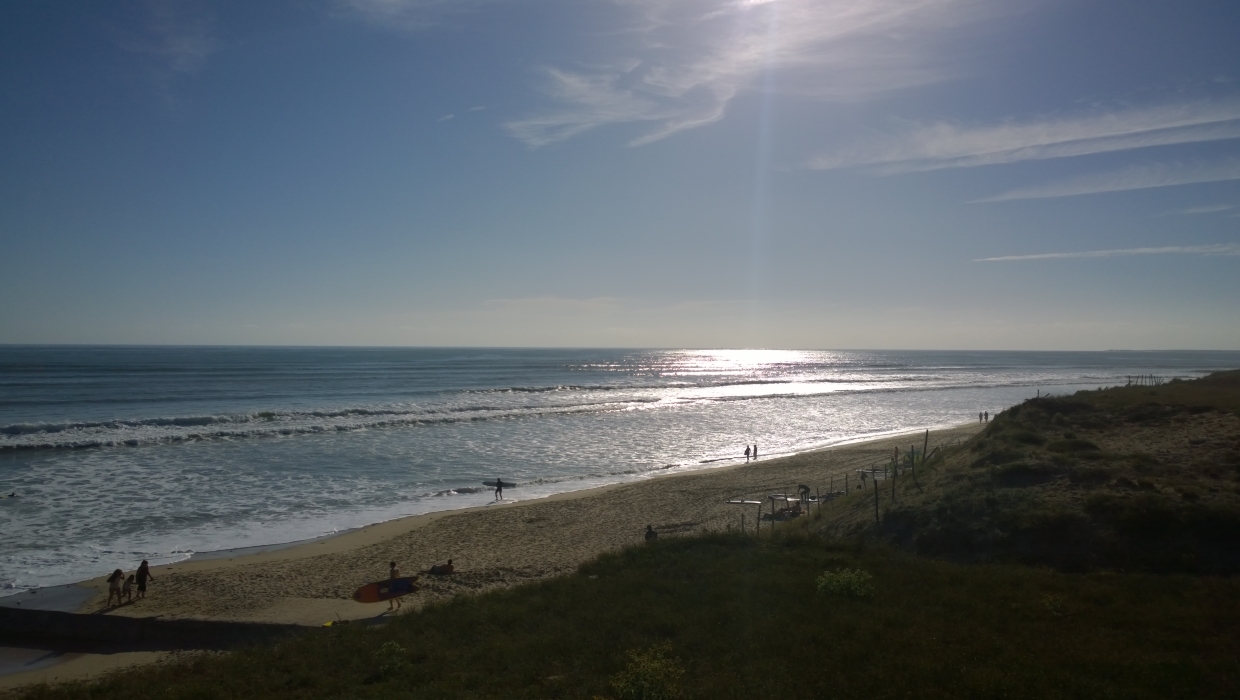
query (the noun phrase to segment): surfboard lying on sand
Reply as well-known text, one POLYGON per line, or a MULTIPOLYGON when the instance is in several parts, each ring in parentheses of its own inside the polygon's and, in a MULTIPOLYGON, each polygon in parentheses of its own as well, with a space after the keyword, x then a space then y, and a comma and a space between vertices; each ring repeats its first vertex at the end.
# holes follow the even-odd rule
POLYGON ((392 579, 366 584, 355 591, 352 596, 353 600, 360 603, 369 603, 380 602, 412 593, 420 589, 416 584, 419 576, 411 576, 392 579))

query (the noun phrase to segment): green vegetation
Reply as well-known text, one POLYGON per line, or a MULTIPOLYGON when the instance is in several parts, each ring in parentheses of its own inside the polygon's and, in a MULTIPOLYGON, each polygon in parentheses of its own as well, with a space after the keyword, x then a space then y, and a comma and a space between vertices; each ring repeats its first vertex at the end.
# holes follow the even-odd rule
POLYGON ((758 539, 729 533, 672 539, 603 556, 572 575, 504 591, 464 597, 398 617, 382 627, 338 626, 313 631, 280 645, 130 671, 96 683, 27 689, 28 699, 217 698, 724 698, 797 696, 851 698, 1233 698, 1240 676, 1240 579, 1204 573, 1238 571, 1240 534, 1240 372, 1202 380, 1032 400, 1001 414, 977 439, 900 477, 893 500, 888 484, 881 489, 880 524, 874 524, 874 494, 858 491, 758 539))
POLYGON ((570 576, 511 590, 457 599, 377 628, 337 627, 316 630, 282 645, 133 671, 95 684, 30 690, 26 698, 405 698, 613 698, 660 697, 713 698, 826 695, 842 698, 967 697, 1056 698, 1195 698, 1226 695, 1240 685, 1240 583, 1230 579, 1176 575, 1065 574, 1013 565, 966 566, 917 557, 860 541, 830 543, 808 534, 804 520, 762 540, 728 535, 674 539, 605 556, 570 576), (861 598, 816 594, 823 570, 862 569, 872 575, 873 596, 861 598))
POLYGON ((867 597, 873 594, 872 577, 869 573, 862 570, 840 569, 833 572, 825 572, 817 579, 817 593, 852 597, 867 597))
MULTIPOLYGON (((1127 387, 1030 400, 999 415, 968 445, 919 469, 916 478, 902 477, 893 502, 888 489, 881 491, 881 532, 890 541, 915 553, 963 562, 1017 562, 1069 571, 1110 570, 1233 574, 1240 569, 1240 372, 1225 372, 1192 382, 1173 382, 1157 387, 1127 387)), ((829 533, 848 534, 874 528, 874 499, 854 495, 821 528, 829 533)))

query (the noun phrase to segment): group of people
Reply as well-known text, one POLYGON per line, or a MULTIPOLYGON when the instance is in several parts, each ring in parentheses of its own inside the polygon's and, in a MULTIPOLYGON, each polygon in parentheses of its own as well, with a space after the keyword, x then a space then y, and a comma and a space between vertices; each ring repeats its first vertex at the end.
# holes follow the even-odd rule
POLYGON ((989 418, 989 414, 987 410, 983 412, 979 412, 979 422, 988 422, 989 418))
MULTIPOLYGON (((445 565, 432 565, 427 573, 431 575, 448 575, 454 573, 455 568, 452 559, 449 559, 445 565)), ((396 561, 391 561, 389 567, 389 580, 401 578, 401 573, 396 561)), ((400 609, 402 595, 389 599, 389 611, 395 611, 400 609)))
POLYGON ((108 578, 108 596, 107 605, 111 606, 114 595, 118 606, 124 603, 131 602, 135 599, 135 588, 137 599, 145 599, 148 581, 153 580, 148 561, 144 559, 135 573, 126 577, 122 569, 116 569, 108 578))
POLYGON ((748 444, 744 451, 744 455, 748 463, 751 459, 755 461, 758 457, 758 446, 756 443, 752 445, 752 451, 750 446, 748 444))

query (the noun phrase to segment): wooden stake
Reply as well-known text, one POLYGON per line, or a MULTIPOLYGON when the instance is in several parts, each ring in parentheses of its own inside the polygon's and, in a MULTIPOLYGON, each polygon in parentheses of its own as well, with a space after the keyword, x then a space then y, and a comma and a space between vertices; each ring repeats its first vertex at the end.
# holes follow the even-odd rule
POLYGON ((874 481, 875 495, 875 511, 876 525, 880 525, 879 518, 879 496, 880 498, 878 483, 877 485, 877 480, 873 480, 874 481))
MULTIPOLYGON (((896 484, 898 472, 898 463, 892 465, 892 470, 891 481, 892 485, 891 489, 893 502, 895 501, 896 497, 896 484)), ((910 459, 912 456, 911 451, 910 453, 910 459)))

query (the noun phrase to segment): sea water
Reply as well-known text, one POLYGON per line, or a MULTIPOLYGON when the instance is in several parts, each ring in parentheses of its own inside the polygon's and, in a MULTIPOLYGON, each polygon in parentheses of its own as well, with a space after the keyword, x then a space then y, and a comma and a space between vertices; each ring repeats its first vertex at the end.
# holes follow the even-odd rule
POLYGON ((1217 369, 1240 367, 1240 353, 1178 352, 907 352, 871 351, 426 349, 0 346, 0 494, 17 493, 0 501, 0 593, 70 582, 149 561, 166 564, 201 552, 298 541, 408 515, 487 504, 494 497, 481 481, 496 478, 517 484, 504 495, 519 500, 677 471, 734 465, 755 442, 763 459, 873 436, 976 421, 979 411, 994 413, 1037 393, 1060 393, 1125 383, 1129 375, 1193 378, 1217 369))

